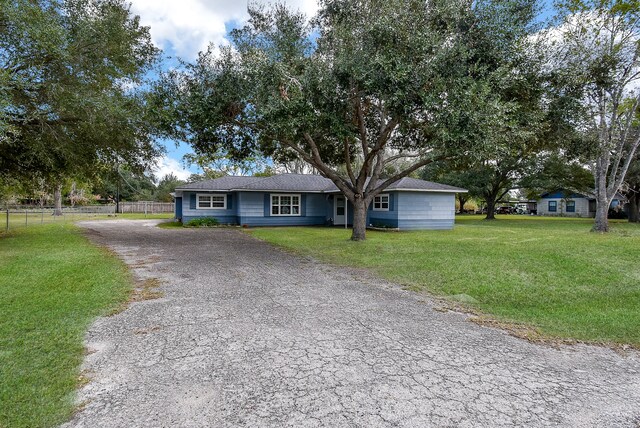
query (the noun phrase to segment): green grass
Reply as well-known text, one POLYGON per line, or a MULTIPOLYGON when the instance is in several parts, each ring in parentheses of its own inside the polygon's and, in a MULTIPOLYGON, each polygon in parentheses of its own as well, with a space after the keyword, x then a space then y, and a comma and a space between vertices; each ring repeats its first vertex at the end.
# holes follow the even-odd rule
POLYGON ((349 242, 350 231, 336 228, 263 228, 250 230, 254 236, 286 248, 335 264, 368 268, 385 278, 408 286, 412 289, 448 298, 465 293, 478 301, 473 308, 500 321, 524 323, 537 329, 548 337, 640 346, 640 225, 612 221, 613 232, 606 234, 590 233, 593 220, 518 216, 500 216, 498 221, 484 221, 481 216, 460 216, 453 231, 380 232, 368 231, 365 242, 349 242))
POLYGON ((132 287, 131 279, 124 264, 106 251, 91 244, 73 225, 60 223, 24 228, 0 236, 0 427, 51 427, 67 420, 74 410, 74 393, 81 380, 79 371, 84 352, 83 339, 88 326, 95 317, 109 313, 126 301, 132 287))
POLYGON ((161 228, 164 229, 170 229, 183 228, 185 227, 182 222, 174 221, 170 221, 172 222, 163 222, 157 225, 161 228))
MULTIPOLYGON (((140 220, 169 219, 174 217, 173 213, 150 214, 136 213, 118 214, 117 216, 113 214, 73 213, 66 213, 62 216, 52 216, 50 213, 43 215, 41 211, 34 210, 21 213, 12 212, 9 216, 9 230, 20 229, 27 227, 39 226, 45 224, 58 224, 71 223, 83 220, 114 220, 119 219, 140 220)), ((6 232, 7 221, 6 212, 0 211, 0 233, 6 232)))
MULTIPOLYGON (((9 217, 9 230, 20 229, 27 227, 39 226, 45 224, 57 224, 72 223, 76 221, 87 220, 129 219, 170 219, 174 217, 173 213, 148 214, 140 213, 130 213, 114 215, 87 213, 66 213, 62 216, 52 216, 49 212, 42 216, 42 212, 35 210, 20 213, 12 212, 9 217)), ((0 234, 6 230, 6 212, 0 211, 0 234)))

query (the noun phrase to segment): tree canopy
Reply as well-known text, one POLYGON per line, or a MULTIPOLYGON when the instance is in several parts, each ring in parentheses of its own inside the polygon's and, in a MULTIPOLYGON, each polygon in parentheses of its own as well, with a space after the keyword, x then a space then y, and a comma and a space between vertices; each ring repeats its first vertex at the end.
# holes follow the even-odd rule
POLYGON ((640 7, 637 2, 624 0, 571 0, 558 3, 559 24, 549 32, 554 43, 549 51, 549 65, 554 71, 557 80, 574 101, 573 105, 580 107, 573 120, 576 139, 581 144, 569 148, 590 165, 594 178, 597 209, 594 230, 603 232, 608 230, 607 215, 610 203, 623 184, 640 144, 640 128, 636 124, 640 105, 640 92, 637 88, 640 77, 639 45, 640 41, 640 7))
POLYGON ((148 29, 140 25, 139 19, 131 14, 127 3, 123 0, 11 0, 0 2, 0 179, 27 177, 34 175, 57 180, 69 174, 91 174, 99 162, 115 163, 117 159, 124 159, 131 165, 144 166, 158 153, 150 138, 144 117, 144 102, 137 90, 146 72, 156 59, 158 52, 151 42, 148 29))
MULTIPOLYGON (((534 1, 520 0, 501 2, 368 0, 362 2, 322 0, 319 14, 311 21, 279 4, 271 8, 251 7, 249 24, 231 32, 232 45, 202 52, 198 60, 166 75, 156 90, 154 104, 155 119, 167 136, 188 141, 199 154, 223 153, 229 159, 242 160, 256 155, 266 155, 281 163, 300 158, 336 184, 354 206, 354 226, 352 239, 364 239, 366 208, 376 195, 393 182, 440 158, 472 157, 486 149, 486 143, 500 138, 519 104, 495 89, 502 84, 516 90, 518 76, 526 74, 524 55, 535 7, 534 1), (396 163, 403 165, 394 174, 380 179, 396 163)), ((522 128, 518 137, 525 137, 522 128)))

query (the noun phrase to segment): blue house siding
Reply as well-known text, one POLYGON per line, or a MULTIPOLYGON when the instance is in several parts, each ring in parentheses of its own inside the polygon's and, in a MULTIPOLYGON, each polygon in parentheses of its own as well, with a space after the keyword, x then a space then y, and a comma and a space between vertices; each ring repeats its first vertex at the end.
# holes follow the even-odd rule
POLYGON ((323 225, 326 223, 325 210, 325 195, 319 194, 291 193, 301 195, 301 216, 273 216, 270 212, 270 194, 284 194, 275 192, 239 192, 239 201, 238 224, 252 226, 298 226, 323 225))
POLYGON ((455 198, 453 193, 435 193, 413 192, 398 192, 396 202, 398 217, 398 227, 402 230, 433 229, 452 229, 455 221, 455 198))
POLYGON ((184 223, 200 218, 216 218, 220 224, 238 224, 237 209, 239 205, 237 202, 237 193, 200 192, 188 192, 184 191, 182 197, 182 218, 184 223), (197 198, 197 194, 218 195, 226 195, 227 199, 227 209, 196 209, 197 198))
POLYGON ((395 228, 398 227, 398 206, 397 201, 399 192, 383 192, 382 195, 389 195, 389 211, 379 211, 373 210, 373 202, 369 207, 367 214, 367 224, 376 227, 391 227, 395 228))
POLYGON ((306 194, 306 215, 314 217, 323 217, 326 221, 326 216, 327 196, 324 194, 306 194))
MULTIPOLYGON (((199 218, 210 217, 215 218, 222 224, 232 224, 252 226, 307 226, 327 224, 327 220, 334 217, 334 206, 335 196, 319 193, 289 192, 261 192, 242 191, 226 193, 221 192, 183 191, 176 199, 176 218, 181 214, 184 222, 199 218), (272 216, 270 210, 270 195, 283 193, 300 194, 301 216, 272 216), (227 195, 227 209, 196 209, 196 194, 227 195)), ((371 205, 367 212, 367 225, 376 226, 397 227, 403 230, 428 229, 450 229, 454 226, 455 198, 453 193, 399 191, 383 192, 390 196, 389 211, 374 211, 371 205)), ((350 226, 353 222, 353 206, 349 203, 347 209, 347 222, 350 226)))

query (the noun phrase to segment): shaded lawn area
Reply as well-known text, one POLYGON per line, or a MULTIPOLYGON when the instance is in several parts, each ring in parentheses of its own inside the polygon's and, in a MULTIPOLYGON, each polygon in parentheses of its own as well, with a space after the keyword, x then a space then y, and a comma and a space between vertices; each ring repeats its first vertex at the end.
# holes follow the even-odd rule
POLYGON ((132 286, 132 281, 124 264, 108 252, 93 245, 73 225, 61 223, 26 228, 0 235, 0 427, 47 427, 57 425, 70 417, 74 409, 74 393, 81 381, 80 366, 84 353, 83 338, 89 325, 95 317, 109 313, 126 301, 132 286))
POLYGON ((610 342, 640 345, 640 225, 612 221, 613 232, 606 234, 590 233, 593 219, 546 218, 545 217, 501 216, 495 221, 484 221, 482 216, 464 216, 457 218, 455 229, 451 231, 379 232, 368 231, 366 242, 349 242, 350 230, 331 228, 260 228, 249 231, 253 236, 300 253, 334 264, 368 268, 385 278, 406 285, 415 290, 425 290, 437 296, 450 297, 465 293, 478 301, 470 306, 503 321, 523 322, 540 330, 545 336, 596 342, 610 342))

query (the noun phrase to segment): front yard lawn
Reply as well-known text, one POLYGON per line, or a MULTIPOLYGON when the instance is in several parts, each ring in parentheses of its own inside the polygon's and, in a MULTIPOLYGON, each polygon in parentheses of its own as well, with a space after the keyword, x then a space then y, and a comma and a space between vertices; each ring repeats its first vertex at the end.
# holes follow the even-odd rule
POLYGON ((126 301, 132 286, 131 279, 124 263, 106 251, 93 245, 71 224, 59 223, 25 228, 0 235, 0 427, 45 427, 56 426, 69 418, 74 409, 75 390, 82 381, 80 366, 84 353, 83 339, 88 326, 95 317, 106 314, 126 301))
POLYGON ((412 289, 447 298, 462 295, 467 305, 500 321, 524 323, 535 328, 547 337, 574 339, 581 341, 640 345, 640 225, 623 222, 612 223, 613 231, 607 235, 589 232, 593 220, 518 216, 502 216, 496 221, 484 221, 481 216, 461 216, 453 231, 380 232, 368 231, 365 242, 349 242, 350 231, 338 228, 261 228, 249 230, 253 236, 297 252, 334 264, 368 268, 385 278, 405 285, 412 289))

